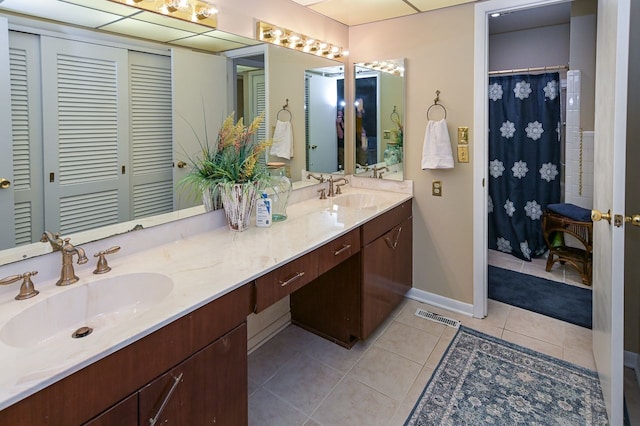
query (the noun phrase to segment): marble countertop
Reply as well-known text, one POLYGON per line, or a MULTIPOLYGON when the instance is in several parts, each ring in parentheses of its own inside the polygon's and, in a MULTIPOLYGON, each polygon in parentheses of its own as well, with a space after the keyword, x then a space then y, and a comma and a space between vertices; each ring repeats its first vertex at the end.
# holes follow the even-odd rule
POLYGON ((110 256, 109 261, 112 271, 104 275, 92 275, 91 268, 75 269, 81 281, 68 287, 55 287, 55 277, 48 277, 43 281, 33 277, 40 295, 24 301, 12 300, 17 292, 0 294, 0 410, 122 348, 221 296, 357 227, 390 209, 412 198, 412 194, 405 184, 404 193, 350 186, 344 187, 344 194, 355 193, 367 194, 375 197, 375 205, 360 209, 335 205, 337 197, 321 200, 316 197, 291 204, 288 208, 288 219, 266 228, 256 228, 253 223, 248 230, 240 233, 230 231, 220 217, 221 211, 206 213, 218 224, 211 229, 143 248, 128 249, 125 242, 119 252, 110 256), (149 309, 108 327, 96 326, 92 334, 82 339, 72 339, 69 333, 55 336, 44 342, 26 347, 9 346, 2 338, 2 328, 10 319, 24 310, 74 288, 117 276, 143 272, 151 272, 165 275, 173 280, 173 288, 169 294, 149 309))

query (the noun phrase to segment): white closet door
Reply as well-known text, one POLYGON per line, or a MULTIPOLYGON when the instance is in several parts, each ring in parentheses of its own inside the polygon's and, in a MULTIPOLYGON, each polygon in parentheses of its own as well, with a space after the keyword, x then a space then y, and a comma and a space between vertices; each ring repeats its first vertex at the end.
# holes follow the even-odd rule
POLYGON ((13 152, 15 234, 15 245, 27 244, 38 241, 44 230, 42 124, 40 57, 39 37, 31 34, 9 31, 10 53, 11 97, 11 109, 13 152))
POLYGON ((47 209, 45 213, 45 225, 47 229, 59 230, 62 235, 116 223, 128 219, 128 177, 129 151, 121 148, 121 141, 126 140, 129 126, 128 109, 128 54, 127 50, 42 36, 41 41, 42 54, 45 193, 45 206, 59 205, 59 209, 47 209))
MULTIPOLYGON (((228 92, 227 71, 227 58, 220 56, 192 51, 181 48, 172 48, 173 99, 174 117, 173 125, 174 151, 174 163, 183 161, 189 165, 183 168, 174 168, 174 183, 177 185, 190 169, 190 160, 199 157, 203 145, 208 142, 213 147, 216 142, 218 129, 228 114, 227 107, 228 92)), ((179 187, 175 192, 175 201, 176 209, 182 209, 202 204, 202 195, 191 192, 189 187, 179 187)))
POLYGON ((130 87, 130 112, 131 174, 130 189, 131 209, 130 213, 132 219, 165 213, 173 212, 173 169, 172 127, 171 62, 170 57, 131 51, 129 55, 130 87))
MULTIPOLYGON (((334 123, 337 112, 337 98, 336 79, 315 74, 310 76, 308 81, 309 85, 309 104, 308 102, 309 116, 308 124, 309 128, 309 141, 337 141, 337 134, 335 125, 327 128, 327 123, 334 123)), ((318 172, 337 169, 337 142, 335 143, 324 143, 318 144, 316 148, 308 147, 308 170, 314 172, 318 172)))
MULTIPOLYGON (((266 87, 264 70, 259 70, 257 71, 252 71, 247 73, 249 78, 249 93, 248 91, 250 109, 247 117, 244 117, 244 121, 246 125, 250 124, 253 119, 266 111, 266 87)), ((268 140, 266 116, 256 134, 258 140, 268 140)))
MULTIPOLYGON (((0 179, 4 179, 13 185, 11 126, 9 59, 8 27, 6 18, 0 17, 0 179)), ((0 249, 13 247, 15 243, 14 226, 14 202, 13 189, 11 187, 4 189, 0 189, 0 217, 2 217, 2 222, 0 226, 0 249)))

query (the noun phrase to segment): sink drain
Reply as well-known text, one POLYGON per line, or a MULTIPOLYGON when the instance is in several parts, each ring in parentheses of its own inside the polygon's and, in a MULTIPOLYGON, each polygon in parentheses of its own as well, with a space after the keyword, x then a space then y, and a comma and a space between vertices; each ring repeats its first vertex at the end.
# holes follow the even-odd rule
POLYGON ((81 338, 86 336, 92 333, 93 329, 90 327, 84 326, 79 328, 74 332, 72 334, 72 338, 81 338))

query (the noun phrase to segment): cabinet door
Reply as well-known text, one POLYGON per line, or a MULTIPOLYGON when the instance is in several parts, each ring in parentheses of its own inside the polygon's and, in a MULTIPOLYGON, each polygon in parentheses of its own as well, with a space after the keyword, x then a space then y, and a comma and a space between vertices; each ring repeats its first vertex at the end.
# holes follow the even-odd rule
POLYGON ((362 338, 366 339, 389 315, 392 311, 402 300, 407 290, 411 287, 412 267, 412 218, 411 217, 362 248, 362 338))
POLYGON ((398 286, 398 290, 404 294, 412 287, 412 269, 413 262, 412 237, 413 233, 412 226, 412 217, 410 217, 398 226, 398 231, 395 250, 396 255, 395 256, 396 263, 394 269, 395 276, 394 280, 398 286))
POLYGON ((183 362, 139 391, 139 425, 157 424, 190 425, 218 424, 223 425, 247 425, 248 419, 246 324, 238 327, 183 362))
POLYGON ((135 393, 90 421, 84 424, 84 426, 138 426, 138 394, 135 393))

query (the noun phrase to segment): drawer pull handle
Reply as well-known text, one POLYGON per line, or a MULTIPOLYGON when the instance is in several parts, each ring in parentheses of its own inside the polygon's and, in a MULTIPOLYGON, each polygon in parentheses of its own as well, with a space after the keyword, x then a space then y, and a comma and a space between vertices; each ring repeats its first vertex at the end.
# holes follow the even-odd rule
POLYGON ((183 376, 182 372, 178 377, 174 377, 174 382, 172 386, 169 390, 160 407, 158 411, 154 417, 149 419, 150 426, 154 426, 160 417, 171 397, 177 387, 183 376))
POLYGON ((394 239, 394 242, 392 243, 390 238, 389 237, 385 237, 385 241, 388 246, 393 250, 395 250, 397 246, 402 229, 402 227, 399 227, 396 232, 396 235, 394 239))
POLYGON ((280 283, 281 287, 284 287, 294 282, 304 276, 305 272, 297 272, 287 278, 283 281, 281 279, 280 283))
POLYGON ((343 247, 334 252, 334 256, 337 256, 350 249, 351 248, 351 244, 345 244, 347 245, 343 245, 343 247))

